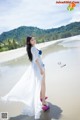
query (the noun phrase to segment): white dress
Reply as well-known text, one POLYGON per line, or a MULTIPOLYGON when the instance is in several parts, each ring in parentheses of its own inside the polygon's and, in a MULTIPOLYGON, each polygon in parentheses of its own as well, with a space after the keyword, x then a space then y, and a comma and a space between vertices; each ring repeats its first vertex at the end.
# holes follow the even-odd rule
POLYGON ((40 100, 40 93, 41 87, 41 83, 43 76, 42 74, 41 76, 40 70, 38 66, 35 61, 37 58, 43 70, 45 69, 39 53, 39 52, 35 46, 33 46, 32 48, 31 46, 31 51, 33 58, 33 59, 30 66, 27 69, 21 78, 11 90, 6 95, 1 97, 1 100, 5 102, 16 101, 18 102, 19 101, 24 103, 25 105, 25 107, 23 108, 21 113, 25 115, 31 116, 35 116, 35 120, 36 119, 40 118, 40 116, 42 108, 42 104, 40 100))

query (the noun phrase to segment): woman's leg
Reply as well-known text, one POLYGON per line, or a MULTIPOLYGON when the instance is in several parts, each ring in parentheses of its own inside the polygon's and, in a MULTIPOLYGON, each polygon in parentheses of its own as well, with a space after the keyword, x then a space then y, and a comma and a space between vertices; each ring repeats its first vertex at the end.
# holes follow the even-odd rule
POLYGON ((47 103, 45 101, 45 94, 46 90, 45 79, 45 71, 44 73, 42 81, 41 86, 40 98, 42 98, 42 104, 43 104, 47 103))

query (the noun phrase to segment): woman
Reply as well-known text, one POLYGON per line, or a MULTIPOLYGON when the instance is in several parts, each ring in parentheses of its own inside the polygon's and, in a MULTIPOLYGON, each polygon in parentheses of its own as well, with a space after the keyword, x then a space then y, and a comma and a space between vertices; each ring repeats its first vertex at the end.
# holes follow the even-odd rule
POLYGON ((32 37, 27 37, 26 44, 26 48, 29 59, 31 62, 31 64, 26 71, 19 81, 11 90, 8 94, 0 98, 3 100, 7 102, 8 101, 19 101, 25 103, 26 105, 22 111, 22 115, 23 114, 31 116, 35 115, 35 119, 40 117, 40 113, 42 109, 46 111, 47 110, 49 109, 48 103, 45 100, 45 70, 44 65, 42 61, 40 56, 42 53, 42 51, 37 49, 35 46, 36 42, 36 40, 32 37))

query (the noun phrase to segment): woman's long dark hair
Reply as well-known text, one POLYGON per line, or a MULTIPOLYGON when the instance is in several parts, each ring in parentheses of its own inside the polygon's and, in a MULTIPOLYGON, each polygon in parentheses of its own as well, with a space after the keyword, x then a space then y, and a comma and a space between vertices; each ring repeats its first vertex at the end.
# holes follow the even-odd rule
POLYGON ((27 53, 30 61, 32 61, 32 55, 31 50, 32 44, 31 46, 30 40, 33 38, 31 37, 27 37, 26 40, 26 46, 27 44, 26 49, 27 53))

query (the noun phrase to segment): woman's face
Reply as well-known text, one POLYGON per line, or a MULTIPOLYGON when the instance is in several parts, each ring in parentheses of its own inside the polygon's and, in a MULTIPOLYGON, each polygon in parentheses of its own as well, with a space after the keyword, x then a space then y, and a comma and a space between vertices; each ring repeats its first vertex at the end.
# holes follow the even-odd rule
POLYGON ((32 46, 36 44, 36 41, 34 37, 32 37, 32 40, 31 38, 30 42, 32 46))

